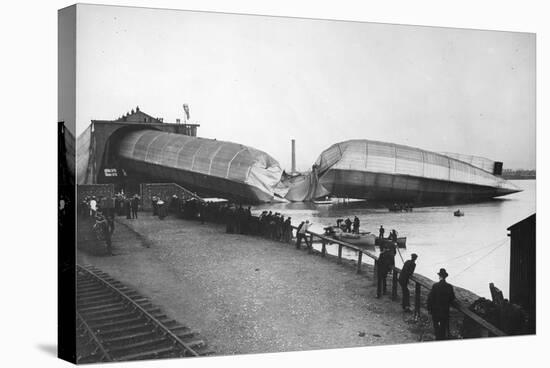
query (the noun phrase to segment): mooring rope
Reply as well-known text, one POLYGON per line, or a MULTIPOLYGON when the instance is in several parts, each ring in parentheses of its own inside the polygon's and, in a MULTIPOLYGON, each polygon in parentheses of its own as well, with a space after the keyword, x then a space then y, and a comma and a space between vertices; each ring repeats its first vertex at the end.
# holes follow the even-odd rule
POLYGON ((500 239, 499 239, 479 248, 476 249, 457 256, 440 261, 436 261, 429 264, 428 266, 432 266, 440 264, 445 264, 451 261, 453 261, 464 257, 484 250, 498 243, 500 244, 502 242, 508 239, 505 237, 500 239))
POLYGON ((478 263, 486 257, 488 256, 499 248, 505 244, 507 239, 504 239, 502 242, 495 247, 493 248, 487 253, 474 262, 464 269, 455 275, 454 278, 455 278, 462 274, 469 269, 478 263))

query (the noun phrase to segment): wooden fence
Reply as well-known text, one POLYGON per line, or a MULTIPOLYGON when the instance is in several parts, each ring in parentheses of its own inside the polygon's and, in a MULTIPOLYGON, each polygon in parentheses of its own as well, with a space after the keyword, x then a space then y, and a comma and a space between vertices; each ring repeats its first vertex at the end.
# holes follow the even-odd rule
MULTIPOLYGON (((374 260, 374 276, 376 279, 376 269, 378 265, 378 256, 368 250, 355 245, 307 230, 306 232, 309 236, 309 245, 308 250, 311 254, 313 251, 312 244, 315 239, 319 239, 321 244, 321 255, 325 256, 327 252, 326 247, 329 244, 336 244, 338 247, 338 262, 342 263, 342 250, 346 248, 357 252, 357 273, 362 273, 363 255, 364 255, 374 260)), ((455 300, 452 304, 453 308, 471 319, 477 324, 489 332, 492 336, 506 336, 505 333, 470 310, 459 301, 455 300)), ((414 274, 409 279, 414 283, 415 287, 414 296, 414 310, 415 316, 419 316, 421 309, 421 296, 424 289, 431 290, 432 285, 421 279, 414 274)), ((393 267, 392 274, 392 298, 394 301, 397 297, 398 281, 398 277, 401 270, 399 267, 393 267)), ((294 231, 298 228, 293 226, 294 231)))

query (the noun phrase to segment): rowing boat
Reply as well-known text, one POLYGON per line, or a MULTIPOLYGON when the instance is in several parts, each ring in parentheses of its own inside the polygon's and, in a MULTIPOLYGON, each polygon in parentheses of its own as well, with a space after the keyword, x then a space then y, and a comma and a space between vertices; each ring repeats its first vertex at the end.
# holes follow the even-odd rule
MULTIPOLYGON (((381 239, 377 237, 375 241, 375 244, 382 247, 387 247, 393 244, 394 244, 394 242, 388 238, 385 238, 381 239)), ((406 248, 406 243, 407 237, 398 237, 397 240, 397 247, 400 248, 406 248)))

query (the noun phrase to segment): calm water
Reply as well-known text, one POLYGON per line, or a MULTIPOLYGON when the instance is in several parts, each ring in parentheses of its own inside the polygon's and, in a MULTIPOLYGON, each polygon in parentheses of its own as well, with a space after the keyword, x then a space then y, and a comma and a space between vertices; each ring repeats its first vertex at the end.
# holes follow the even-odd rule
MULTIPOLYGON (((385 209, 366 208, 365 203, 354 203, 323 205, 307 203, 269 204, 253 207, 253 213, 257 214, 264 210, 271 210, 292 217, 292 222, 296 225, 302 220, 308 219, 313 222, 311 230, 322 233, 325 226, 334 225, 337 219, 358 216, 361 222, 361 231, 370 231, 378 235, 378 226, 383 225, 387 234, 392 229, 397 229, 399 236, 407 236, 407 250, 401 250, 402 257, 407 260, 412 252, 419 254, 416 271, 433 279, 437 278, 436 273, 443 266, 449 274, 448 282, 466 288, 482 296, 490 298, 489 283, 494 282, 508 298, 509 278, 509 239, 506 229, 513 224, 536 212, 536 180, 518 180, 513 182, 525 191, 483 203, 454 206, 440 206, 417 208, 411 213, 392 213, 385 209), (464 217, 455 217, 452 212, 459 208, 466 213, 464 217)), ((396 266, 403 265, 399 255, 396 255, 396 266)), ((354 252, 348 252, 343 255, 356 259, 354 252)), ((337 247, 332 247, 328 252, 335 253, 337 247)))

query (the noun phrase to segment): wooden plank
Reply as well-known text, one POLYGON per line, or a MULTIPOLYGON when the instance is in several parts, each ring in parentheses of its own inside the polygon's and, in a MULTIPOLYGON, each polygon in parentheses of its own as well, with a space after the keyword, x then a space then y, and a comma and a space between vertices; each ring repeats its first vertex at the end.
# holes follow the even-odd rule
POLYGON ((419 282, 415 282, 415 307, 414 314, 417 319, 420 315, 421 301, 421 285, 419 282))
POLYGON ((472 319, 478 324, 489 331, 491 333, 496 336, 506 336, 506 334, 476 314, 465 307, 460 303, 460 302, 456 301, 452 303, 453 307, 472 319))
POLYGON ((392 280, 392 300, 394 300, 394 302, 397 298, 397 294, 398 274, 397 270, 394 269, 393 271, 392 280))

